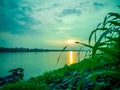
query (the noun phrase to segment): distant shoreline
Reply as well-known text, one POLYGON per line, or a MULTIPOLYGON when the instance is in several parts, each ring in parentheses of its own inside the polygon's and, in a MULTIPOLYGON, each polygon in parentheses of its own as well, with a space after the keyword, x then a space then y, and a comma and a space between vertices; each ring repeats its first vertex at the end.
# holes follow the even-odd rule
POLYGON ((61 52, 74 51, 76 52, 83 51, 81 52, 88 51, 90 50, 65 50, 51 49, 40 49, 36 48, 32 49, 28 48, 8 48, 0 47, 0 53, 4 53, 9 52, 9 53, 12 52, 17 52, 15 53, 20 52, 61 52))

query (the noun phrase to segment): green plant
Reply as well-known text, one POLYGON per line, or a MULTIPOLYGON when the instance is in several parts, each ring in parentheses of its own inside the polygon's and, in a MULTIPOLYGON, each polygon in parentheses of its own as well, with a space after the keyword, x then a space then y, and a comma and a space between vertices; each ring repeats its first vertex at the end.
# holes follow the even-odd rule
MULTIPOLYGON (((102 55, 106 55, 104 54, 108 55, 108 54, 113 57, 114 57, 119 60, 120 56, 120 14, 118 13, 108 13, 105 17, 103 22, 99 24, 98 25, 96 29, 92 31, 89 37, 89 44, 87 44, 80 42, 76 42, 74 43, 81 44, 88 47, 92 49, 92 59, 95 59, 95 56, 97 56, 101 54, 102 55), (99 32, 100 35, 100 33, 102 34, 98 37, 97 38, 98 34, 97 33, 99 32), (92 40, 92 39, 94 39, 94 46, 92 40)), ((108 75, 114 78, 115 78, 119 79, 118 72, 115 73, 117 75, 112 75, 114 74, 114 71, 110 69, 110 70, 103 71, 105 72, 103 73, 102 74, 107 76, 108 75), (113 76, 117 76, 118 77, 113 77, 113 76)), ((91 76, 92 77, 92 81, 95 82, 96 82, 96 78, 101 75, 101 74, 98 70, 98 73, 94 74, 93 72, 91 76)), ((103 83, 99 85, 98 85, 93 89, 95 90, 99 90, 103 87, 104 83, 103 83)), ((83 81, 85 80, 83 80, 79 82, 77 89, 80 89, 81 86, 83 81)))
POLYGON ((92 31, 89 37, 89 44, 85 44, 81 42, 76 42, 74 43, 81 44, 90 48, 92 48, 92 56, 93 58, 96 54, 98 50, 99 51, 109 54, 118 58, 120 57, 120 53, 119 55, 120 51, 120 14, 118 13, 108 13, 105 17, 103 22, 99 24, 98 25, 96 29, 92 31), (94 43, 96 44, 92 45, 92 38, 94 35, 94 43), (97 38, 97 34, 98 32, 102 34, 98 37, 98 40, 97 38))

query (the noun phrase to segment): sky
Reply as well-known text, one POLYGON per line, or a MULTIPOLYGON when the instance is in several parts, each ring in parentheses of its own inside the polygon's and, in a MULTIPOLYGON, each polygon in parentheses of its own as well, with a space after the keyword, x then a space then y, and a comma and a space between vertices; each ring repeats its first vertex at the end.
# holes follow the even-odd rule
POLYGON ((3 47, 16 47, 37 48, 41 48, 56 49, 60 49, 67 44, 67 40, 71 40, 79 41, 87 43, 90 32, 95 29, 98 23, 102 22, 105 16, 108 12, 119 12, 119 7, 118 9, 117 5, 120 5, 120 0, 0 0, 0 46, 3 47))

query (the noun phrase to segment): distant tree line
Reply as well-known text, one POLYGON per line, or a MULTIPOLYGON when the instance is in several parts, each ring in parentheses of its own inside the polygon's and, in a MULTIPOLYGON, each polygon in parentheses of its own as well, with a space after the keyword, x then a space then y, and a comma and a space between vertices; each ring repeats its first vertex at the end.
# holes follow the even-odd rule
POLYGON ((0 52, 35 52, 48 51, 48 49, 42 49, 34 48, 34 49, 19 47, 21 48, 10 48, 0 47, 0 52))
POLYGON ((17 48, 12 48, 0 47, 0 53, 3 52, 52 52, 50 51, 54 52, 55 50, 55 52, 59 51, 57 52, 62 51, 88 51, 86 50, 66 50, 52 49, 44 49, 40 48, 42 49, 36 48, 32 48, 34 49, 29 48, 25 48, 21 47, 19 48, 15 47, 17 48))

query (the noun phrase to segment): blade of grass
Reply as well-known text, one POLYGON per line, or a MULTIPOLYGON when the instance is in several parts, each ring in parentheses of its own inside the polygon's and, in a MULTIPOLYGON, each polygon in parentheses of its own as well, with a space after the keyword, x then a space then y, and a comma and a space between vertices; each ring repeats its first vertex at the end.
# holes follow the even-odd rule
POLYGON ((115 38, 107 36, 105 37, 111 41, 119 42, 118 41, 120 40, 117 38, 115 38))
POLYGON ((91 52, 90 48, 91 49, 90 47, 85 54, 84 57, 87 58, 85 57, 90 56, 91 52))
POLYGON ((103 48, 98 48, 98 50, 105 51, 103 52, 113 55, 111 56, 115 56, 120 57, 120 53, 119 55, 120 51, 117 49, 113 48, 101 47, 103 48))
POLYGON ((85 44, 81 42, 75 42, 76 44, 80 44, 86 46, 90 48, 93 48, 93 46, 85 44))
POLYGON ((108 28, 98 28, 94 30, 93 30, 90 35, 89 38, 89 44, 90 44, 92 36, 95 32, 99 30, 100 31, 104 30, 108 30, 108 28))
POLYGON ((78 63, 80 60, 80 52, 83 47, 81 46, 78 53, 78 63))
POLYGON ((108 21, 108 23, 109 23, 116 26, 120 26, 120 23, 116 21, 108 21))
POLYGON ((107 14, 110 16, 108 18, 113 16, 118 19, 120 18, 120 14, 116 13, 111 13, 113 12, 107 14))
POLYGON ((68 43, 61 51, 61 52, 57 60, 57 65, 60 59, 62 54, 63 54, 63 50, 64 52, 65 50, 69 45, 68 43))
POLYGON ((95 44, 93 48, 92 55, 92 57, 94 57, 99 45, 99 44, 104 37, 108 34, 112 32, 114 30, 108 30, 104 32, 103 32, 99 39, 98 40, 95 44))
POLYGON ((103 27, 105 27, 106 23, 108 18, 107 15, 106 15, 103 22, 103 27))

